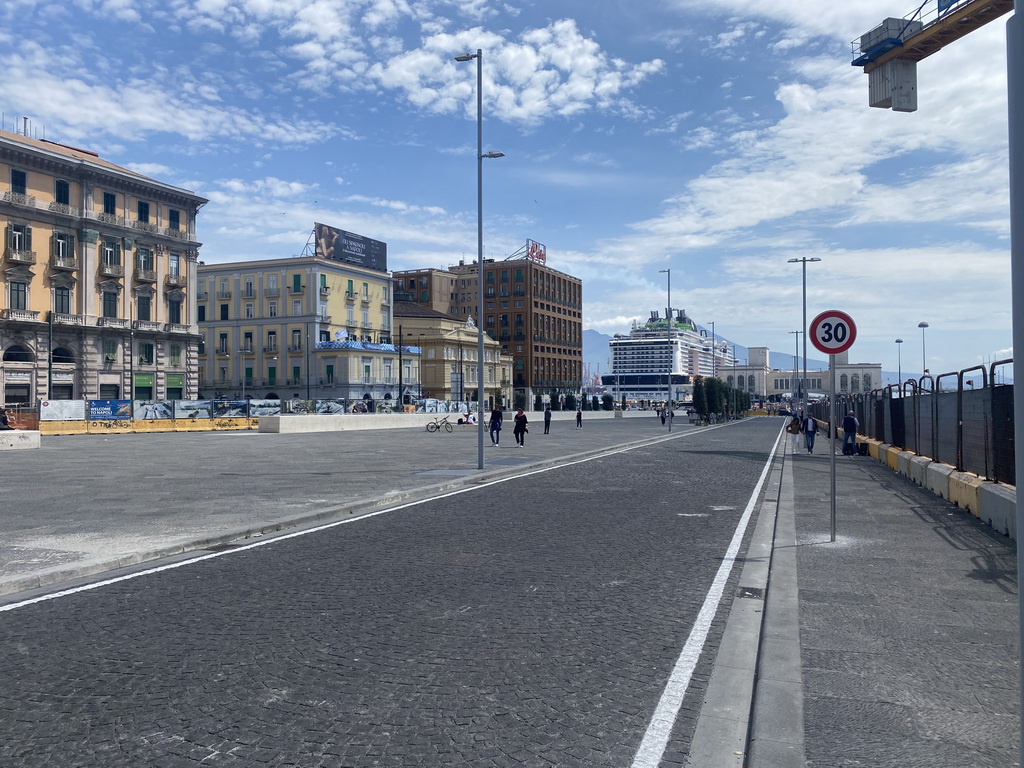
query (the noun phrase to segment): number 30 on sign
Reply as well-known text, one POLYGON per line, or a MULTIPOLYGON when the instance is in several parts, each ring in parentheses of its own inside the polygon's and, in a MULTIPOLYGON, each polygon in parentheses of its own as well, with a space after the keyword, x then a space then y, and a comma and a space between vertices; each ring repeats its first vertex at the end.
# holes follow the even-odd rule
POLYGON ((828 310, 816 316, 810 325, 810 334, 813 345, 822 353, 833 355, 847 351, 853 344, 856 338, 856 325, 850 316, 843 312, 836 310, 828 310))

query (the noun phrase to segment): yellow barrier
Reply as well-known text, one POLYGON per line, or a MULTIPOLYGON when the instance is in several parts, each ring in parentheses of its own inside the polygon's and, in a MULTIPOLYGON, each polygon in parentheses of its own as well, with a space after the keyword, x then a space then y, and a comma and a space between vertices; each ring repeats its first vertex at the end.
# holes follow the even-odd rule
POLYGON ((236 430, 257 430, 259 425, 259 417, 233 417, 213 419, 164 419, 144 420, 40 421, 39 430, 42 435, 110 434, 217 431, 236 430))
POLYGON ((984 481, 972 473, 955 471, 950 474, 948 479, 949 489, 949 500, 959 507, 968 511, 975 517, 979 517, 980 505, 980 489, 984 481))

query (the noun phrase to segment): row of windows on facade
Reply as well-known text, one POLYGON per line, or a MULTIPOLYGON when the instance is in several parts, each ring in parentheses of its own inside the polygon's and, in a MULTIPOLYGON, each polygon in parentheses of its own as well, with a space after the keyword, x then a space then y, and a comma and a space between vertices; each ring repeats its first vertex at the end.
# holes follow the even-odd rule
MULTIPOLYGON (((54 202, 60 205, 71 207, 71 184, 68 180, 60 178, 54 178, 54 202)), ((26 196, 28 189, 28 172, 18 169, 10 169, 10 184, 11 192, 16 195, 26 196)), ((118 193, 104 191, 102 195, 103 201, 103 214, 110 216, 118 216, 118 193)), ((151 205, 148 201, 136 200, 136 220, 143 224, 150 223, 151 211, 151 205)), ((177 209, 169 208, 167 214, 167 228, 173 230, 180 230, 181 212, 177 209)))
MULTIPOLYGON (((29 298, 30 284, 24 281, 13 280, 8 283, 8 308, 27 311, 30 305, 29 298)), ((56 314, 73 315, 73 290, 67 287, 57 286, 52 289, 52 309, 56 314)), ((101 295, 101 316, 107 318, 120 318, 120 294, 115 290, 102 290, 101 295)), ((135 301, 135 310, 133 319, 143 321, 152 321, 154 317, 152 296, 138 295, 135 301)), ((174 298, 166 297, 166 322, 174 324, 182 324, 182 302, 174 298)))
MULTIPOLYGON (((10 222, 7 229, 7 246, 10 251, 21 253, 32 251, 32 227, 24 223, 10 222)), ((69 259, 74 257, 75 235, 69 232, 55 231, 51 237, 51 255, 58 259, 69 259)), ((120 238, 104 237, 101 240, 101 257, 103 266, 121 266, 122 243, 120 238)), ((155 271, 154 249, 144 246, 138 246, 136 250, 135 267, 140 270, 155 271)), ((174 276, 181 275, 181 254, 174 252, 168 252, 167 273, 174 276)))
MULTIPOLYGON (((126 349, 126 345, 121 340, 108 338, 101 339, 102 363, 112 363, 117 361, 118 353, 126 349)), ((35 363, 36 356, 28 349, 19 345, 13 345, 4 351, 3 362, 35 363)), ((143 364, 155 364, 157 346, 150 342, 140 341, 135 343, 135 362, 143 364)), ((58 364, 76 364, 77 358, 73 351, 64 347, 56 347, 51 354, 51 362, 58 364)), ((168 365, 172 367, 181 367, 183 346, 172 342, 168 347, 168 365)))
MULTIPOLYGON (((257 320, 255 307, 253 303, 248 302, 243 305, 242 319, 257 320)), ((291 306, 291 317, 297 317, 306 316, 301 299, 294 299, 291 306)), ((267 320, 280 317, 278 302, 269 300, 267 307, 267 320)), ((318 317, 321 322, 330 322, 334 318, 329 313, 327 303, 320 303, 318 317)), ((363 308, 361 312, 361 319, 358 323, 364 328, 373 328, 369 308, 363 308)), ((226 321, 231 319, 230 304, 220 304, 218 320, 226 321)), ((197 322, 205 322, 209 320, 206 305, 197 305, 197 322)), ((345 325, 353 326, 357 325, 354 308, 347 306, 345 325)), ((391 324, 388 315, 383 315, 380 324, 380 330, 390 331, 391 324)), ((339 319, 333 324, 342 325, 339 319)))
MULTIPOLYGON (((839 378, 839 392, 871 392, 872 378, 870 374, 864 374, 862 379, 858 374, 847 375, 843 373, 839 378)), ((799 378, 774 379, 774 390, 788 390, 796 388, 800 382, 799 378)), ((807 385, 809 389, 823 390, 823 378, 807 378, 807 385)), ((754 377, 749 377, 752 381, 754 377)))
MULTIPOLYGON (((266 273, 265 278, 264 294, 270 296, 279 295, 278 273, 266 273)), ((256 277, 248 275, 243 277, 242 292, 242 298, 256 298, 256 277)), ((217 292, 217 298, 222 299, 230 298, 232 294, 231 279, 223 276, 219 281, 219 288, 217 292)), ((302 283, 302 274, 292 274, 291 279, 290 291, 295 294, 304 292, 305 287, 302 283)), ((197 284, 197 296, 199 300, 206 300, 209 295, 205 278, 199 278, 197 284)), ((363 282, 361 286, 361 298, 366 301, 371 300, 370 283, 363 282)), ((356 293, 354 280, 348 279, 346 293, 348 297, 354 297, 356 293)), ((327 274, 320 274, 320 292, 326 291, 329 287, 327 274)), ((389 286, 381 286, 383 302, 387 303, 389 299, 389 286)), ((217 283, 217 278, 210 278, 210 289, 217 283)))

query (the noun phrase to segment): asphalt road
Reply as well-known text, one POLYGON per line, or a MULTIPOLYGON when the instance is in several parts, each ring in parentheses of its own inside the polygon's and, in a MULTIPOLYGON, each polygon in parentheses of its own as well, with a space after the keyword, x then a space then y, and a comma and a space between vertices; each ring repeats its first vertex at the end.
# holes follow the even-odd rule
MULTIPOLYGON (((497 478, 290 537, 272 539, 90 589, 7 609, 0 616, 0 766, 442 766, 631 766, 779 432, 778 420, 756 419, 704 431, 679 429, 674 439, 497 478)), ((724 621, 721 611, 713 622, 657 765, 683 765, 724 621)), ((305 461, 301 490, 284 497, 331 501, 333 471, 373 473, 373 455, 337 457, 323 440, 322 468, 305 461)), ((292 458, 280 450, 252 467, 253 504, 273 512, 272 478, 284 484, 292 458)), ((132 482, 147 479, 129 467, 111 466, 110 498, 123 500, 132 482)), ((216 440, 223 452, 257 442, 245 437, 216 440)), ((215 474, 217 468, 207 455, 196 457, 196 473, 215 474)), ((544 438, 532 435, 525 450, 508 446, 505 456, 524 455, 544 438)), ((249 504, 247 494, 235 488, 231 508, 249 504)), ((148 473, 159 471, 159 458, 145 462, 148 473)))

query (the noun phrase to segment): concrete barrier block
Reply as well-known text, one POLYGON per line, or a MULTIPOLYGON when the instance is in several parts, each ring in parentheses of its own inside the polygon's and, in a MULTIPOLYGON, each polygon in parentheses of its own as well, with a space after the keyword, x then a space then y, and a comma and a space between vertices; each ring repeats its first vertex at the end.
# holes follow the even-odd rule
POLYGON ((925 485, 929 490, 945 499, 949 500, 949 476, 954 471, 954 467, 936 462, 931 462, 926 469, 926 474, 925 485))
POLYGON ((909 477, 910 473, 909 465, 915 454, 905 450, 900 450, 896 456, 897 466, 896 468, 899 473, 904 476, 909 477))
POLYGON ((0 450, 39 449, 41 444, 41 432, 37 430, 4 430, 0 432, 0 450))
POLYGON ((949 494, 949 499, 959 507, 968 511, 977 518, 980 512, 979 496, 980 488, 984 481, 976 475, 967 472, 953 471, 949 476, 948 482, 949 494))
POLYGON ((979 518, 993 528, 1016 541, 1016 492, 1014 487, 992 482, 984 482, 979 489, 979 518))
POLYGON ((886 445, 882 457, 884 463, 892 470, 897 471, 898 469, 898 455, 901 449, 890 445, 886 445))
POLYGON ((925 485, 927 469, 928 465, 932 463, 931 459, 922 456, 912 455, 908 467, 908 477, 919 485, 925 485))

